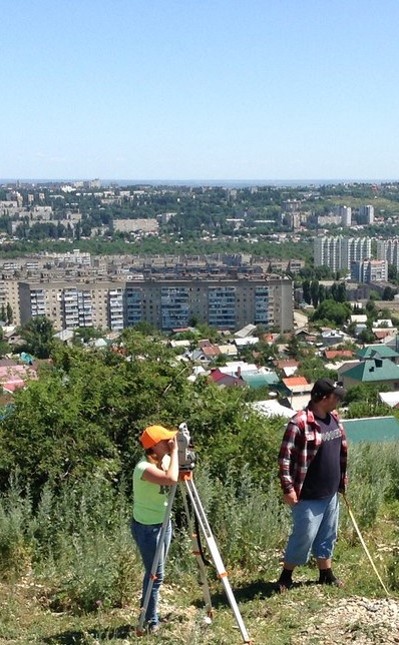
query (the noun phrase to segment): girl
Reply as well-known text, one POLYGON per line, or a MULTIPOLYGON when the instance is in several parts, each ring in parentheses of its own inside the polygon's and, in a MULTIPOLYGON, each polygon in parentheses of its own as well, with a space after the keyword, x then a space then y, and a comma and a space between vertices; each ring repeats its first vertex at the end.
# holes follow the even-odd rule
MULTIPOLYGON (((177 441, 176 437, 177 431, 171 431, 159 425, 146 427, 139 439, 145 451, 145 456, 136 465, 133 476, 133 490, 134 496, 133 509, 132 534, 140 552, 145 570, 141 601, 142 607, 150 577, 151 569, 167 507, 169 487, 177 483, 179 474, 177 441), (168 454, 168 464, 166 458, 168 454)), ((154 632, 159 629, 159 618, 157 609, 159 589, 163 581, 165 561, 170 544, 172 533, 170 521, 164 536, 164 543, 161 552, 148 606, 146 612, 145 620, 149 631, 154 632)))

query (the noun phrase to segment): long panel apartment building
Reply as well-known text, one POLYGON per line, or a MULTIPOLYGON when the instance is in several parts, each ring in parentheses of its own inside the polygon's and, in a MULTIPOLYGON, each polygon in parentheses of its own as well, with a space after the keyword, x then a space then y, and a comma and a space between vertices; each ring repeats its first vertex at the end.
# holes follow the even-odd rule
POLYGON ((386 260, 388 264, 393 265, 399 271, 399 238, 394 238, 387 240, 377 240, 377 260, 386 260))
POLYGON ((196 321, 220 329, 235 330, 249 323, 261 324, 268 328, 275 328, 282 332, 293 330, 293 291, 291 278, 267 277, 235 279, 224 278, 212 279, 137 278, 130 280, 112 280, 75 282, 35 281, 27 280, 18 282, 19 306, 19 322, 23 324, 33 317, 44 315, 52 320, 56 329, 84 327, 94 327, 118 331, 141 322, 147 322, 164 331, 185 327, 196 321))
POLYGON ((340 236, 336 237, 325 236, 321 237, 316 237, 314 241, 314 266, 327 266, 334 272, 341 270, 350 270, 353 262, 358 262, 371 257, 371 238, 365 237, 346 237, 340 236))

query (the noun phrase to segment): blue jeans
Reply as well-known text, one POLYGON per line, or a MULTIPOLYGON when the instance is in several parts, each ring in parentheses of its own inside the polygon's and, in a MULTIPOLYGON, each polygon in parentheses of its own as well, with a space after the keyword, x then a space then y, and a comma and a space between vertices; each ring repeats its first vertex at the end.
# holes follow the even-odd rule
POLYGON ((285 563, 296 565, 302 565, 307 562, 311 553, 317 558, 324 559, 330 559, 332 555, 337 536, 339 509, 338 493, 327 498, 316 500, 301 500, 292 507, 293 528, 289 538, 284 558, 285 563))
MULTIPOLYGON (((142 594, 140 606, 142 606, 150 578, 151 571, 154 558, 161 531, 162 524, 150 525, 145 525, 133 520, 131 526, 131 532, 140 552, 145 570, 145 574, 143 580, 142 594)), ((169 521, 164 537, 164 543, 161 551, 159 560, 149 602, 146 613, 145 620, 151 625, 156 625, 159 620, 157 610, 159 590, 164 578, 164 569, 172 535, 172 525, 169 521)))

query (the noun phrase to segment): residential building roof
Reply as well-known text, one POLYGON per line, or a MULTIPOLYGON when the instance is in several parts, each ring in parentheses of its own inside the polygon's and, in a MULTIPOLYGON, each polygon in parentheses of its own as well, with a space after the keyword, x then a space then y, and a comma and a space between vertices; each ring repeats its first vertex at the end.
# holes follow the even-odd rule
POLYGON ((392 407, 396 407, 399 403, 399 393, 398 391, 395 391, 391 392, 379 392, 378 396, 382 402, 392 408, 392 407))
POLYGON ((324 355, 327 360, 333 360, 336 358, 352 358, 354 354, 355 353, 351 350, 324 350, 324 355))
POLYGON ((229 387, 234 386, 245 386, 246 384, 244 380, 236 376, 235 376, 221 372, 219 369, 211 370, 209 377, 216 385, 221 386, 225 386, 229 387))
POLYGON ((262 372, 254 373, 249 373, 243 372, 242 377, 243 379, 251 388, 256 389, 265 386, 267 387, 276 385, 281 381, 278 377, 275 372, 266 373, 262 372))
POLYGON ((301 376, 293 376, 291 377, 283 378, 282 380, 285 386, 292 392, 307 392, 311 390, 312 386, 306 379, 305 377, 301 376))
POLYGON ((263 415, 267 417, 271 417, 280 416, 289 419, 295 414, 294 410, 282 405, 275 399, 271 399, 269 400, 265 400, 253 402, 251 405, 256 411, 263 415))
POLYGON ((365 383, 399 380, 399 366, 388 359, 371 358, 363 361, 349 370, 345 371, 342 375, 344 379, 349 378, 353 380, 365 383))
POLYGON ((399 420, 392 416, 378 417, 346 420, 342 420, 349 442, 353 443, 366 442, 380 442, 399 441, 399 420))
POLYGON ((235 338, 244 338, 251 335, 256 328, 256 325, 252 324, 248 324, 242 328, 234 333, 235 338))
POLYGON ((378 354, 382 358, 399 358, 399 353, 387 346, 382 344, 375 344, 373 345, 369 345, 361 349, 357 352, 357 356, 362 359, 370 358, 378 354))
POLYGON ((300 363, 296 360, 292 358, 287 358, 289 359, 285 359, 275 360, 274 362, 275 366, 279 369, 283 369, 289 367, 298 367, 300 363))

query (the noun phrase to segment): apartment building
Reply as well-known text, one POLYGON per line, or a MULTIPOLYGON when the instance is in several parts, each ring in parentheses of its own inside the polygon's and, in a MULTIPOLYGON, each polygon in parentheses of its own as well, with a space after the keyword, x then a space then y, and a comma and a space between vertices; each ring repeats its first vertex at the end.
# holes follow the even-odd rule
POLYGON ((356 282, 365 283, 386 282, 388 279, 388 262, 385 260, 375 260, 367 259, 362 261, 353 263, 351 269, 351 279, 356 282))
POLYGON ((335 272, 339 270, 350 270, 352 263, 357 262, 371 257, 371 238, 363 237, 354 237, 352 238, 340 236, 336 237, 322 236, 324 237, 316 237, 314 241, 314 266, 328 266, 331 270, 335 272))
POLYGON ((17 282, 18 288, 20 321, 23 325, 32 317, 45 315, 52 321, 57 330, 80 327, 95 327, 118 331, 141 322, 147 322, 164 331, 189 326, 194 319, 220 329, 235 330, 249 323, 261 324, 268 328, 275 328, 282 332, 293 330, 293 288, 291 279, 270 276, 266 277, 239 279, 219 278, 215 279, 158 277, 157 279, 140 277, 134 279, 74 282, 35 281, 27 280, 17 282))
POLYGON ((11 308, 12 312, 12 320, 13 324, 20 325, 20 316, 19 299, 18 284, 15 280, 11 279, 2 279, 0 282, 0 310, 4 309, 6 312, 8 304, 11 308))
POLYGON ((382 260, 386 260, 389 264, 394 266, 399 271, 399 238, 394 238, 389 240, 377 240, 377 259, 382 260))
POLYGON ((373 224, 374 220, 374 207, 371 205, 362 205, 364 206, 360 206, 359 211, 358 220, 359 224, 364 224, 368 225, 373 224))

